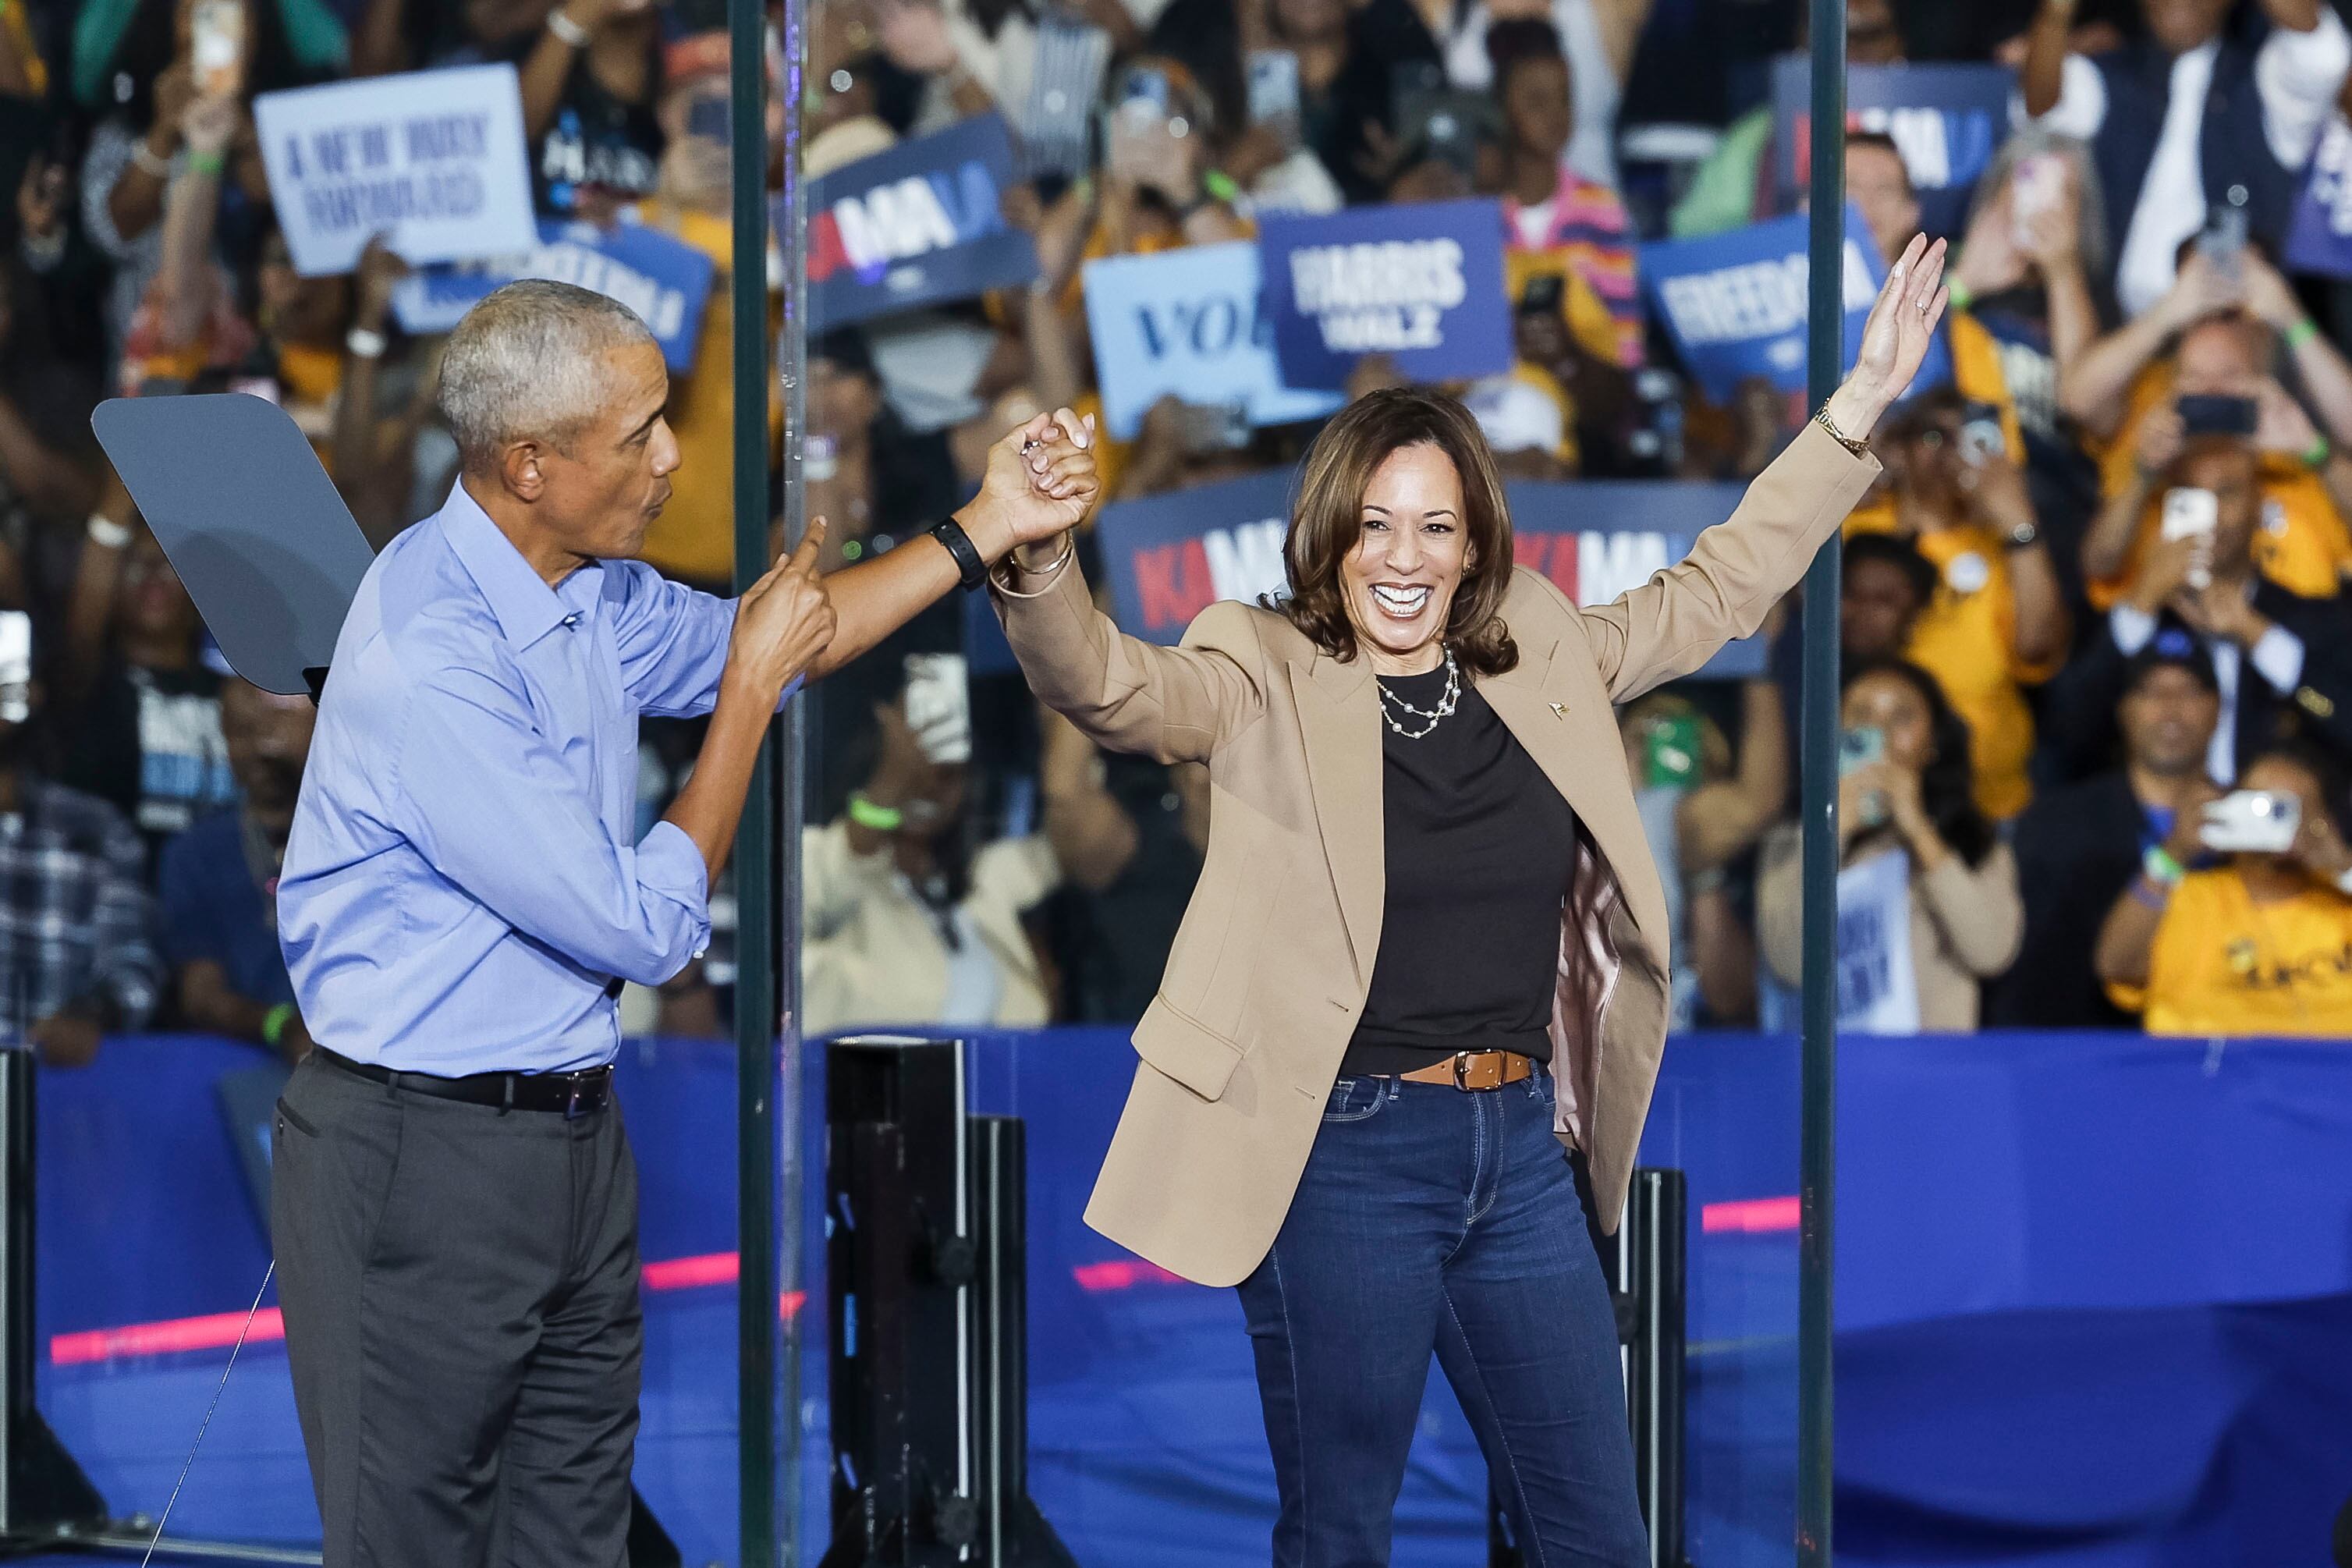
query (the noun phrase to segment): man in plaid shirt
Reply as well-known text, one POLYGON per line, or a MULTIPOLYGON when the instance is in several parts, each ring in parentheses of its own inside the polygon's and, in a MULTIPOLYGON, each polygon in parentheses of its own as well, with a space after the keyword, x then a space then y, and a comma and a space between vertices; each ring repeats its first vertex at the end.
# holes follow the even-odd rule
POLYGON ((143 883, 144 846, 136 831, 106 801, 39 777, 21 758, 23 726, 0 721, 0 1042, 30 1041, 51 1066, 79 1066, 92 1060, 104 1030, 134 1027, 144 1021, 157 996, 161 965, 151 935, 149 898, 143 883))

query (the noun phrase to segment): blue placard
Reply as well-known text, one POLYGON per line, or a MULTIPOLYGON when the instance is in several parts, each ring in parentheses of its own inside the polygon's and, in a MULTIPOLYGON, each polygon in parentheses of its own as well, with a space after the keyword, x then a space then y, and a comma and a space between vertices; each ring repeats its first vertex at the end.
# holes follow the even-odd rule
POLYGON ((1038 273, 1032 237, 1005 221, 1001 202, 1016 179, 1010 136, 1002 115, 991 112, 901 143, 812 181, 806 189, 808 310, 813 330, 822 331, 913 308, 1029 283, 1038 273))
POLYGON ((403 330, 412 333, 446 332, 481 297, 522 277, 562 280, 606 295, 630 307, 651 329, 673 374, 693 369, 704 312, 716 271, 709 255, 660 230, 633 223, 604 230, 585 223, 541 220, 539 246, 526 253, 425 268, 402 279, 393 293, 394 310, 403 330))
POLYGON ((1083 272, 1085 301, 1107 428, 1118 440, 1132 439, 1150 405, 1171 394, 1202 405, 1240 405, 1254 426, 1315 418, 1336 409, 1344 400, 1340 394, 1286 386, 1272 350, 1271 323, 1262 308, 1258 247, 1241 241, 1149 255, 1105 258, 1087 263, 1083 272))
MULTIPOLYGON (((1930 235, 1958 239, 1974 188, 2008 133, 2015 74, 2004 65, 1952 63, 1933 65, 1851 66, 1845 76, 1849 130, 1885 132, 1896 142, 1920 204, 1922 226, 1930 235)), ((1803 191, 1810 166, 1810 60, 1803 53, 1777 58, 1773 77, 1776 136, 1775 170, 1783 199, 1792 201, 1803 191)))
MULTIPOLYGON (((1644 289, 1688 371, 1712 402, 1729 407, 1740 381, 1760 375, 1780 390, 1802 393, 1806 386, 1809 217, 1800 214, 1716 236, 1642 246, 1639 263, 1644 289)), ((1860 213, 1849 205, 1846 215, 1842 294, 1845 312, 1843 364, 1850 369, 1885 273, 1860 213)), ((1911 388, 1915 395, 1951 380, 1950 355, 1940 333, 1911 388)))
POLYGON ((2284 264, 2291 270, 2352 279, 2352 126, 2340 117, 2332 117, 2314 153, 2305 186, 2298 198, 2283 252, 2284 264))
POLYGON ((1295 388, 1342 389, 1360 358, 1368 353, 1388 353, 1406 378, 1423 382, 1471 379, 1508 370, 1513 359, 1512 324, 1504 299, 1503 220, 1498 203, 1490 199, 1354 208, 1318 217, 1265 217, 1259 232, 1266 311, 1272 320, 1276 359, 1285 383, 1295 388))
MULTIPOLYGON (((1155 642, 1172 645, 1200 611, 1220 599, 1256 602, 1286 589, 1282 549, 1290 510, 1293 471, 1275 471, 1104 508, 1096 525, 1117 619, 1123 630, 1155 642)), ((1603 604, 1684 558, 1700 531, 1729 516, 1744 492, 1740 486, 1654 481, 1570 482, 1514 481, 1506 487, 1513 521, 1515 563, 1539 571, 1579 604, 1603 604)), ((1730 644, 1698 673, 1707 678, 1742 678, 1762 673, 1764 659, 1760 638, 1730 644)))

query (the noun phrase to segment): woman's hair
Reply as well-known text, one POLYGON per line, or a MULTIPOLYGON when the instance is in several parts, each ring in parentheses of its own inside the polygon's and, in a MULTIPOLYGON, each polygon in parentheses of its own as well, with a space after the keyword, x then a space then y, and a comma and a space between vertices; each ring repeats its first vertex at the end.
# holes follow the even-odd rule
POLYGON ((1510 524, 1500 473, 1473 415, 1453 396, 1420 388, 1393 388, 1370 393, 1345 407, 1319 433, 1306 457, 1284 548, 1290 594, 1270 605, 1324 651, 1344 663, 1355 658, 1359 636, 1348 614, 1341 566, 1361 537, 1363 500, 1375 472, 1393 452, 1414 446, 1433 446, 1451 461, 1459 478, 1467 551, 1444 636, 1462 667, 1475 676, 1497 675, 1516 668, 1518 653, 1501 616, 1513 562, 1510 524))
POLYGON ((1921 804, 1939 837, 1971 868, 1980 864, 1994 846, 1995 831, 1975 805, 1968 726, 1951 707, 1936 679, 1919 666, 1904 659, 1888 658, 1857 661, 1843 672, 1841 693, 1864 679, 1877 675, 1890 676, 1913 687, 1928 711, 1931 754, 1921 774, 1921 804))
POLYGON ((1489 62, 1493 92, 1499 98, 1507 89, 1508 76, 1523 64, 1538 61, 1556 61, 1563 65, 1568 63, 1559 31, 1551 21, 1543 16, 1521 16, 1491 21, 1484 42, 1489 62))
POLYGON ((1976 186, 1967 220, 1972 224, 1987 205, 2007 187, 2020 161, 2027 155, 2047 153, 2063 157, 2074 174, 2077 196, 2077 227, 2079 252, 2085 277, 2104 277, 2112 247, 2103 189, 2089 147, 2084 142, 2027 125, 2005 138, 1976 186))

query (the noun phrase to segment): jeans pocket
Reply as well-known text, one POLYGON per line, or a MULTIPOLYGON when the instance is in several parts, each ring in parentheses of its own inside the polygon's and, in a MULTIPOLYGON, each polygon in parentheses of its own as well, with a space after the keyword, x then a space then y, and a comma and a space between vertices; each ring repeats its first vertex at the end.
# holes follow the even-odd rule
POLYGON ((1322 1120, 1325 1124, 1353 1122, 1364 1121, 1377 1114, 1388 1100, 1390 1086, 1386 1079, 1369 1076, 1340 1077, 1330 1090, 1322 1120))

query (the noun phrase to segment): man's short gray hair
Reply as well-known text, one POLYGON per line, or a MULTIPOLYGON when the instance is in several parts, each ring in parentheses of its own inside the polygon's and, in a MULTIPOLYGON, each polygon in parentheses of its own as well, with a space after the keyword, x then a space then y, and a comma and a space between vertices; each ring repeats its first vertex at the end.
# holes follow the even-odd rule
POLYGON ((552 279, 521 279, 499 288, 473 306, 451 332, 443 353, 437 401, 468 470, 491 462, 502 447, 531 436, 562 446, 594 419, 612 391, 604 356, 613 349, 656 341, 634 311, 605 295, 552 279))

